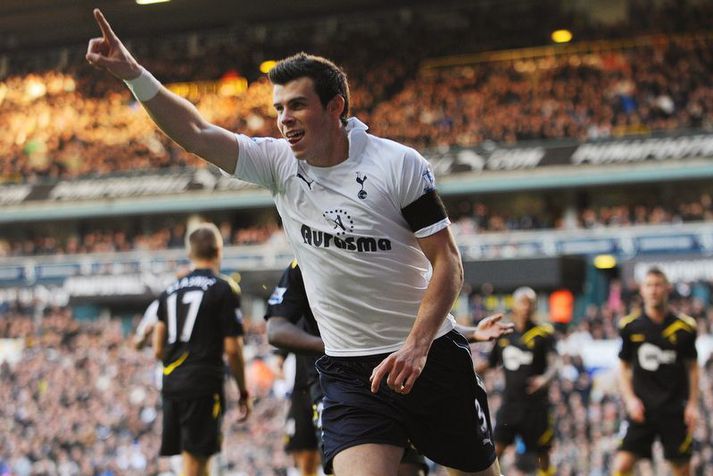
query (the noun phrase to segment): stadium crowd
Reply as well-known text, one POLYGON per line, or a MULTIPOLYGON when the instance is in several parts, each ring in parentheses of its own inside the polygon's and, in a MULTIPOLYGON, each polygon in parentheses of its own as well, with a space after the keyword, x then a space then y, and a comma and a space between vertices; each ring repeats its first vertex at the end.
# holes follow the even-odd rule
MULTIPOLYGON (((468 66, 418 70, 420 61, 435 56, 544 43, 545 35, 518 35, 498 42, 478 29, 461 27, 457 35, 431 33, 427 16, 408 20, 383 22, 371 30, 339 29, 330 35, 305 36, 305 48, 336 59, 350 75, 353 111, 377 133, 422 149, 440 146, 471 146, 485 141, 512 142, 537 139, 582 139, 665 130, 713 129, 713 89, 707 80, 713 71, 711 35, 659 36, 626 43, 594 43, 578 52, 559 54, 551 48, 529 59, 478 62, 468 66), (345 46, 356 43, 362 46, 358 51, 345 46), (405 37, 415 39, 409 42, 398 41, 405 37)), ((4 160, 0 161, 0 176, 4 182, 27 182, 101 175, 130 170, 200 167, 200 162, 174 145, 152 126, 147 116, 118 81, 95 74, 76 52, 60 69, 21 72, 24 68, 12 61, 8 76, 0 83, 0 124, 5 132, 0 140, 4 160)), ((245 58, 280 57, 291 51, 290 39, 275 35, 268 44, 261 40, 245 38, 192 52, 188 42, 156 46, 137 47, 137 52, 156 76, 167 83, 219 81, 192 98, 206 118, 227 128, 253 135, 276 135, 270 97, 270 87, 265 78, 240 72, 257 69, 245 58), (250 86, 243 92, 222 88, 241 75, 250 76, 250 86)), ((676 28, 632 28, 629 33, 659 31, 695 31, 710 12, 685 17, 676 28)), ((502 24, 488 23, 488 31, 506 29, 507 19, 498 14, 502 24)), ((477 9, 466 16, 471 23, 484 21, 477 9)), ((611 31, 603 29, 588 36, 596 39, 611 31)))
MULTIPOLYGON (((708 192, 689 200, 679 196, 679 201, 666 204, 641 203, 594 207, 586 207, 578 211, 575 219, 571 220, 564 214, 536 209, 529 213, 523 212, 520 207, 505 208, 501 202, 496 210, 481 201, 466 200, 449 203, 449 212, 454 222, 453 229, 457 236, 468 237, 481 233, 554 229, 561 230, 590 229, 596 228, 707 222, 713 221, 713 200, 708 192)), ((63 227, 59 230, 14 228, 12 236, 0 233, 0 257, 21 256, 149 251, 180 248, 184 246, 185 225, 177 218, 174 223, 161 226, 150 232, 131 226, 105 228, 98 224, 77 227, 76 232, 72 232, 70 227, 63 227)), ((217 220, 226 246, 258 245, 284 242, 284 238, 281 229, 273 215, 267 214, 258 219, 260 223, 250 226, 239 225, 240 220, 217 220)))
MULTIPOLYGON (((12 307, 0 310, 0 336, 7 339, 21 338, 23 345, 20 361, 15 364, 0 363, 0 398, 5 402, 0 413, 0 474, 18 476, 41 475, 95 475, 100 476, 125 475, 170 474, 170 462, 157 458, 160 441, 160 402, 154 361, 149 352, 136 352, 123 334, 120 320, 108 319, 90 323, 80 323, 73 319, 70 308, 49 309, 37 317, 30 310, 12 307)), ((229 408, 224 425, 226 436, 223 457, 230 474, 245 475, 271 475, 282 468, 283 474, 289 463, 281 450, 284 415, 283 400, 270 388, 276 377, 261 359, 255 359, 247 371, 253 385, 252 392, 256 397, 254 417, 248 426, 237 424, 229 408)), ((249 338, 251 353, 269 358, 270 351, 262 338, 249 338)), ((227 401, 237 401, 237 389, 228 387, 227 401)))
MULTIPOLYGON (((0 475, 41 475, 171 475, 171 462, 157 457, 160 434, 160 402, 154 362, 149 352, 132 349, 119 319, 106 318, 83 323, 73 319, 71 308, 48 308, 42 312, 12 303, 0 304, 0 339, 18 339, 22 344, 19 362, 0 364, 0 399, 5 403, 0 409, 0 475)), ((600 306, 591 306, 558 339, 564 362, 551 390, 556 427, 553 461, 560 475, 609 475, 623 409, 612 372, 586 366, 581 351, 593 340, 617 339, 617 320, 638 302, 635 288, 611 285, 609 298, 600 306)), ((260 475, 285 474, 291 463, 282 450, 285 412, 285 384, 264 336, 264 325, 253 319, 246 340, 251 393, 256 396, 255 411, 248 424, 238 424, 229 410, 226 416, 224 449, 220 460, 229 475, 260 475)), ((694 475, 707 476, 713 475, 713 380, 713 357, 701 373, 701 419, 695 434, 697 449, 693 462, 694 475)), ((677 284, 672 306, 697 318, 699 335, 713 340, 713 312, 710 283, 677 284)), ((500 373, 491 373, 486 380, 493 415, 500 404, 504 382, 500 373)), ((480 299, 491 306, 472 306, 473 311, 491 312, 503 309, 503 300, 480 299)), ((660 474, 661 454, 657 451, 654 463, 642 465, 642 475, 660 474)), ((476 360, 488 351, 487 343, 474 346, 476 360)), ((229 387, 228 402, 237 400, 237 389, 229 387)), ((506 455, 505 460, 515 475, 513 455, 506 455)), ((526 454, 518 463, 527 467, 526 454)))
POLYGON ((519 205, 510 207, 503 203, 491 202, 491 206, 481 201, 466 200, 449 207, 450 216, 454 219, 457 236, 471 236, 478 233, 551 229, 566 230, 645 225, 677 224, 684 223, 713 221, 713 202, 710 193, 703 192, 699 195, 688 198, 684 194, 668 201, 662 199, 605 206, 587 206, 577 210, 575 215, 571 216, 566 212, 540 209, 534 200, 526 206, 519 205))
POLYGON ((710 39, 705 37, 683 39, 661 38, 637 47, 522 59, 427 71, 405 83, 403 89, 390 100, 378 104, 366 119, 380 134, 422 148, 459 145, 469 146, 487 141, 510 143, 529 140, 556 139, 594 139, 612 136, 684 129, 710 129, 713 125, 713 90, 705 83, 713 68, 710 39))

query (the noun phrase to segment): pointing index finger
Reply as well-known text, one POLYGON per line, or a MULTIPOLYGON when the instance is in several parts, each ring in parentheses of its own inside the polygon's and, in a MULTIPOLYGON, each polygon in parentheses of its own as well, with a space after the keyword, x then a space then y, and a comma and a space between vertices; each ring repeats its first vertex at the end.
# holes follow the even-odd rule
POLYGON ((93 10, 95 19, 101 30, 105 40, 114 42, 118 40, 118 38, 112 29, 110 25, 100 10, 97 8, 93 10))

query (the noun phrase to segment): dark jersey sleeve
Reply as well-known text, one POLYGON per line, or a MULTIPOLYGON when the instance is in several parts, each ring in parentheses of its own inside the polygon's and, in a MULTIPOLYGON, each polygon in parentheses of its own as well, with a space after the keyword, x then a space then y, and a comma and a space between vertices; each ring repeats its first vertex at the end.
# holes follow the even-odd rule
POLYGON ((244 334, 241 309, 241 300, 239 292, 236 287, 232 285, 228 282, 225 288, 220 309, 220 316, 221 330, 224 336, 236 337, 244 334))
POLYGON ((618 357, 621 361, 631 362, 634 354, 634 349, 631 340, 630 335, 630 331, 628 326, 620 327, 621 347, 618 357))
POLYGON ((164 290, 158 298, 157 317, 158 321, 167 324, 166 301, 167 295, 164 290))
POLYGON ((497 340, 493 345, 488 360, 488 364, 490 368, 494 368, 498 366, 502 361, 502 355, 500 347, 500 340, 497 340))
POLYGON ((543 344, 545 351, 545 355, 549 355, 551 353, 557 353, 556 342, 555 338, 554 333, 548 335, 545 339, 543 344))
POLYGON ((682 357, 687 360, 696 360, 698 357, 696 345, 697 331, 693 326, 689 332, 682 333, 684 337, 681 353, 682 357))
POLYGON ((265 319, 277 316, 285 318, 294 324, 297 324, 301 317, 310 312, 309 304, 307 298, 303 280, 300 269, 296 262, 293 262, 285 271, 269 299, 265 319))

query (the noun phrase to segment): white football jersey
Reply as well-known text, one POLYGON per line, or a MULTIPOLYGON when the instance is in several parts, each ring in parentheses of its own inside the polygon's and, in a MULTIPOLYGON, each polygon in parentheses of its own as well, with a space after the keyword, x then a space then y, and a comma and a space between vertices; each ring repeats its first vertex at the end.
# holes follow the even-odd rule
MULTIPOLYGON (((427 161, 416 151, 395 142, 367 134, 367 126, 352 117, 348 122, 349 156, 346 161, 331 167, 315 167, 295 158, 285 139, 238 137, 240 153, 235 175, 240 179, 264 186, 271 191, 289 241, 302 270, 307 295, 324 341, 326 354, 332 356, 359 356, 393 352, 402 346, 413 325, 431 274, 431 266, 415 239, 432 235, 451 224, 447 217, 412 231, 401 210, 435 188, 434 179, 427 161)), ((454 319, 448 315, 436 336, 443 336, 454 327, 454 319)))

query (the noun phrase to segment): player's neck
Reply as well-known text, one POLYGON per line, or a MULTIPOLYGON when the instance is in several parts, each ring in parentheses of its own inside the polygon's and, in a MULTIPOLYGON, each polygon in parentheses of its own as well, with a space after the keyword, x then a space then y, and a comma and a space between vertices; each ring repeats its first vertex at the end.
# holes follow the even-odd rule
POLYGON ((667 311, 667 306, 656 307, 658 306, 654 306, 652 307, 646 307, 645 310, 647 316, 652 320, 657 323, 662 323, 665 319, 667 311))
POLYGON ((331 167, 339 164, 345 161, 349 158, 349 143, 347 131, 342 125, 331 135, 331 140, 328 141, 322 154, 317 155, 313 157, 308 157, 306 160, 309 165, 317 167, 331 167))
POLYGON ((220 268, 219 264, 214 261, 208 260, 193 260, 192 265, 194 270, 201 269, 208 269, 212 271, 216 274, 218 274, 220 268))
POLYGON ((521 333, 527 328, 528 324, 531 320, 527 318, 523 319, 515 318, 513 321, 515 325, 516 330, 520 333, 521 333))

